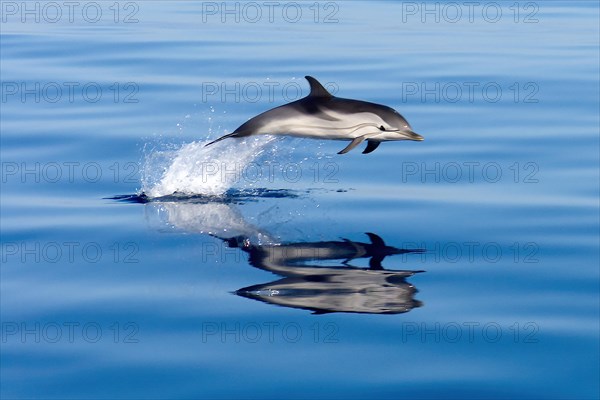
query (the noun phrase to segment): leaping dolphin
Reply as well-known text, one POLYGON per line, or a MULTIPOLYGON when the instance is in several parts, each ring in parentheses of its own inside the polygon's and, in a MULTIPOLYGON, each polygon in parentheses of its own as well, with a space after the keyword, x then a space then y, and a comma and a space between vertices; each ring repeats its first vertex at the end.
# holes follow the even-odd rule
POLYGON ((368 144, 362 154, 366 154, 374 151, 382 141, 392 141, 407 140, 420 141, 425 140, 422 136, 412 131, 410 124, 395 110, 383 105, 362 101, 335 97, 331 94, 314 78, 310 76, 305 76, 310 85, 310 94, 302 99, 272 109, 252 118, 237 128, 234 132, 221 137, 207 144, 209 145, 231 137, 244 137, 263 134, 284 135, 321 139, 342 140, 351 140, 351 143, 337 154, 345 154, 367 139, 368 144))

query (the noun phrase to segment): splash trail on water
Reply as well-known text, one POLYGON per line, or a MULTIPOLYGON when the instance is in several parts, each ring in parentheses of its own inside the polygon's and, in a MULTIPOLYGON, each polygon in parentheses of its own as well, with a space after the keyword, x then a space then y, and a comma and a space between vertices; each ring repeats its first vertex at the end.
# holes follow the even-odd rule
POLYGON ((142 193, 150 199, 158 198, 175 194, 184 195, 223 196, 239 179, 240 175, 248 165, 260 157, 265 151, 269 144, 273 144, 278 138, 270 136, 259 136, 240 140, 229 140, 210 146, 204 147, 210 140, 187 143, 176 149, 152 150, 145 156, 142 171, 142 193))

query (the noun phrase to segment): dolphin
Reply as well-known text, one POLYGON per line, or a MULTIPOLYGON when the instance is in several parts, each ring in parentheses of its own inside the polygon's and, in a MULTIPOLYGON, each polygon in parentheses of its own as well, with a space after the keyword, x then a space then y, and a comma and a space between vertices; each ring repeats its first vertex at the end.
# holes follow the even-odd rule
POLYGON ((283 135, 320 139, 341 140, 348 140, 352 142, 337 154, 345 154, 366 140, 368 144, 362 154, 372 153, 383 141, 394 141, 407 140, 420 141, 425 140, 422 136, 414 132, 406 119, 393 109, 383 105, 362 101, 336 97, 331 94, 314 78, 310 76, 305 76, 310 85, 310 91, 309 95, 301 99, 269 110, 252 118, 237 128, 234 132, 221 137, 207 144, 207 146, 227 138, 234 137, 239 138, 262 134, 283 135))
POLYGON ((423 306, 422 302, 413 298, 419 290, 405 279, 421 271, 387 270, 375 270, 350 267, 326 266, 289 268, 289 274, 277 272, 285 277, 272 282, 245 287, 233 292, 238 296, 261 301, 265 303, 286 307, 303 309, 311 311, 315 314, 322 314, 338 312, 349 313, 384 314, 396 314, 408 312, 415 308, 423 306), (304 274, 299 274, 296 270, 303 270, 304 274))
POLYGON ((369 269, 374 270, 382 270, 383 268, 381 264, 385 257, 399 254, 414 253, 423 253, 425 249, 400 249, 387 245, 379 235, 369 232, 365 233, 369 238, 371 243, 358 242, 345 239, 338 241, 305 242, 273 245, 251 245, 248 239, 242 235, 225 239, 215 235, 217 237, 225 241, 230 248, 240 248, 250 255, 249 261, 252 266, 279 274, 278 266, 298 267, 308 262, 320 261, 343 260, 342 265, 349 265, 350 261, 360 258, 369 258, 369 269))
MULTIPOLYGON (((383 267, 382 262, 388 257, 401 254, 422 254, 425 249, 406 249, 389 246, 378 234, 367 232, 369 241, 356 241, 345 239, 329 241, 301 242, 281 242, 260 226, 246 220, 235 204, 205 198, 182 201, 149 201, 124 197, 119 199, 127 201, 140 201, 146 203, 148 216, 157 216, 161 231, 166 224, 170 233, 174 228, 189 233, 198 233, 213 236, 223 243, 224 248, 237 249, 248 255, 248 262, 252 267, 273 273, 279 276, 276 281, 253 285, 239 289, 233 293, 242 297, 258 300, 269 304, 309 310, 317 314, 338 312, 351 313, 390 314, 405 313, 423 304, 415 298, 417 290, 407 279, 423 270, 390 270, 383 267), (351 262, 360 259, 368 259, 368 268, 353 266, 351 262)), ((230 253, 225 250, 213 254, 221 254, 225 262, 230 253)))
POLYGON ((286 307, 306 309, 318 314, 337 312, 383 314, 394 314, 407 312, 423 304, 419 301, 414 299, 417 289, 405 279, 423 271, 401 270, 387 270, 380 264, 386 256, 409 253, 423 253, 424 249, 400 249, 386 245, 382 238, 373 233, 367 233, 372 243, 355 242, 348 240, 282 244, 278 245, 252 245, 242 237, 224 240, 229 247, 237 247, 248 253, 250 265, 274 273, 284 278, 277 281, 246 287, 233 292, 240 296, 286 307), (351 266, 348 261, 358 258, 370 258, 368 269, 351 266), (339 265, 329 265, 332 260, 345 260, 339 265))

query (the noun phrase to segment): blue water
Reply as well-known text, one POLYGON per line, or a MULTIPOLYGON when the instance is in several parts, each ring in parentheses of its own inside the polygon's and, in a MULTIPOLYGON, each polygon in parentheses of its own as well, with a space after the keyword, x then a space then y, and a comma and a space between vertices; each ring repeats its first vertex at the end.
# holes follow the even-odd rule
POLYGON ((180 2, 80 2, 71 12, 64 3, 2 2, 1 49, 2 266, 1 271, 1 398, 9 398, 542 398, 597 399, 599 395, 599 9, 596 1, 480 2, 471 10, 465 3, 377 2, 260 3, 180 2), (203 143, 232 131, 253 115, 308 94, 305 75, 315 76, 337 95, 389 105, 403 114, 425 141, 383 143, 373 154, 337 154, 347 143, 290 138, 226 141, 204 150, 203 143))

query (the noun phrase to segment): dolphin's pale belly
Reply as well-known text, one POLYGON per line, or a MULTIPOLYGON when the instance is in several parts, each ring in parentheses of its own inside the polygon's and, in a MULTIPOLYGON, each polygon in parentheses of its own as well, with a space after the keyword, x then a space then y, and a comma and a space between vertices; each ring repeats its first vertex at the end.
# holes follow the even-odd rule
POLYGON ((310 138, 336 140, 351 140, 362 135, 380 132, 378 128, 380 121, 375 121, 372 114, 360 113, 347 117, 339 117, 334 115, 331 120, 310 115, 300 114, 292 115, 286 118, 271 121, 263 126, 258 133, 262 134, 285 135, 310 138))
POLYGON ((367 253, 365 247, 359 243, 349 242, 324 242, 315 244, 304 244, 300 243, 291 245, 267 246, 261 247, 261 254, 263 259, 267 262, 273 264, 297 264, 313 260, 330 260, 351 259, 364 256, 367 253))

